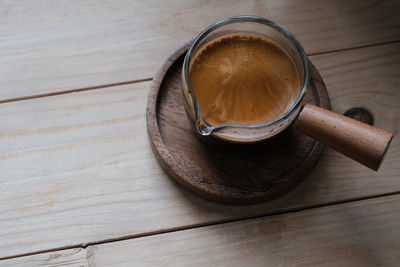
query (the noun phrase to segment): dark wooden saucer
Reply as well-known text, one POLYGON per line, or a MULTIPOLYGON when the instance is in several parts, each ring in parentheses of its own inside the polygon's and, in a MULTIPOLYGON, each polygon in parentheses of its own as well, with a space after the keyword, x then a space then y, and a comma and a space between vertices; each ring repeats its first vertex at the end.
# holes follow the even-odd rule
MULTIPOLYGON (((314 140, 302 134, 291 128, 273 139, 256 144, 244 145, 225 143, 220 141, 210 144, 201 141, 196 135, 191 122, 187 116, 183 104, 181 75, 183 60, 187 50, 192 42, 187 42, 170 55, 161 67, 152 82, 147 103, 147 124, 149 136, 159 163, 171 177, 189 191, 205 199, 226 204, 255 204, 281 196, 303 181, 318 161, 323 150, 323 146, 314 140)), ((328 93, 320 75, 314 65, 310 61, 311 77, 311 83, 306 98, 307 102, 330 110, 330 103, 328 93)))

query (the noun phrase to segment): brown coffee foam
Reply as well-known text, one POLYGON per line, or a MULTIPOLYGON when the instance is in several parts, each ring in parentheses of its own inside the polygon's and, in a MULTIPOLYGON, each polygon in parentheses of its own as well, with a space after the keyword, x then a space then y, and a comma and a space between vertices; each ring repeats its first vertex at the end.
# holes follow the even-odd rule
POLYGON ((224 36, 209 43, 196 53, 189 68, 190 81, 198 102, 201 116, 213 126, 227 124, 254 125, 266 123, 278 117, 287 111, 298 98, 300 91, 300 82, 299 73, 291 57, 278 45, 272 41, 259 36, 248 34, 235 34, 224 36))

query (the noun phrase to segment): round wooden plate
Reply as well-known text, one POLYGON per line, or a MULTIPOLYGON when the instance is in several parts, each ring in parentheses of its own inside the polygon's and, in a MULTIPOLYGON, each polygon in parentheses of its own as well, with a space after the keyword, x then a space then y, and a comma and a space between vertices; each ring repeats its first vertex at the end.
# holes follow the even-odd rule
MULTIPOLYGON (((272 199, 282 195, 296 186, 307 176, 319 159, 323 149, 321 144, 291 128, 273 139, 260 143, 244 145, 225 143, 221 141, 210 144, 201 141, 194 132, 194 127, 185 112, 183 101, 181 75, 183 60, 187 50, 191 43, 190 41, 180 47, 168 57, 152 81, 147 104, 147 124, 149 136, 159 163, 171 177, 189 191, 205 199, 226 204, 253 204, 272 199)), ((325 108, 330 110, 330 101, 323 81, 315 67, 310 62, 311 72, 311 85, 307 93, 306 102, 325 108)))

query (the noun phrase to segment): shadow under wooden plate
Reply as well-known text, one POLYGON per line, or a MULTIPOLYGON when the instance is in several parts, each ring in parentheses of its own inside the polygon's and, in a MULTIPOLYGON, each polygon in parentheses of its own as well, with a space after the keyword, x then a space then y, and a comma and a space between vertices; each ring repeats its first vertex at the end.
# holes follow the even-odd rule
MULTIPOLYGON (((303 181, 318 161, 323 150, 323 146, 314 140, 296 131, 293 127, 273 139, 261 143, 246 145, 233 144, 215 141, 211 144, 201 141, 195 133, 193 125, 185 113, 183 102, 181 76, 183 60, 187 50, 191 43, 190 41, 180 47, 168 57, 153 80, 148 97, 146 118, 149 136, 159 163, 171 177, 189 191, 205 199, 226 204, 255 204, 281 196, 303 181)), ((329 110, 330 104, 328 93, 320 75, 310 61, 311 81, 305 101, 329 110)))

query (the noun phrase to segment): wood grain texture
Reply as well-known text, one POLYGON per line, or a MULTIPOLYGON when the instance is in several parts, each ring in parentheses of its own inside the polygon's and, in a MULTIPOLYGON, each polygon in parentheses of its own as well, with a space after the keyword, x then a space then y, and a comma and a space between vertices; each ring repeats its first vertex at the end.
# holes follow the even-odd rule
POLYGON ((202 29, 220 19, 234 15, 259 15, 278 22, 285 26, 298 37, 308 54, 399 40, 400 33, 400 2, 395 0, 381 1, 372 0, 360 1, 332 0, 328 1, 308 0, 297 1, 289 0, 260 1, 256 0, 244 1, 239 0, 209 1, 182 1, 178 0, 163 2, 153 0, 149 1, 101 0, 79 1, 57 1, 43 0, 32 2, 27 0, 19 1, 4 0, 1 5, 0 28, 0 100, 16 98, 134 80, 152 77, 168 53, 183 41, 188 39, 199 33, 202 29))
MULTIPOLYGON (((288 210, 392 192, 399 192, 400 188, 399 172, 400 140, 396 134, 380 171, 376 173, 330 150, 326 150, 317 166, 306 181, 284 197, 262 205, 239 207, 226 206, 204 201, 188 193, 171 181, 159 166, 151 149, 146 130, 145 111, 149 82, 1 104, 0 109, 0 257, 8 256, 122 237, 129 237, 239 218, 288 210)), ((311 57, 323 76, 330 94, 334 111, 342 113, 351 107, 364 105, 374 116, 376 126, 395 133, 399 130, 399 111, 400 43, 311 57)))
POLYGON ((46 253, 0 261, 0 266, 14 267, 33 266, 179 266, 316 266, 397 266, 400 261, 400 234, 397 230, 400 226, 400 196, 396 195, 355 202, 279 215, 187 230, 90 246, 85 249, 80 248, 46 253))
POLYGON ((52 252, 33 255, 5 260, 0 261, 0 267, 39 267, 43 266, 48 267, 69 266, 74 267, 86 267, 93 266, 91 260, 91 254, 87 253, 86 249, 80 248, 74 248, 76 249, 71 249, 52 252))
MULTIPOLYGON (((269 141, 256 144, 239 145, 213 140, 209 137, 200 139, 194 131, 194 122, 190 120, 185 110, 182 94, 182 66, 186 52, 192 42, 184 44, 168 57, 156 75, 151 85, 147 105, 146 117, 149 136, 158 160, 160 164, 172 178, 189 191, 205 199, 226 204, 255 204, 278 197, 286 193, 304 180, 320 158, 323 148, 318 142, 296 131, 292 128, 269 141)), ((310 86, 304 102, 320 106, 326 109, 330 109, 330 103, 326 88, 315 66, 310 61, 310 86)))
POLYGON ((391 133, 364 123, 313 105, 307 104, 304 107, 299 116, 295 126, 299 131, 311 137, 325 145, 332 148, 337 151, 374 170, 377 171, 388 149, 393 136, 391 133))
POLYGON ((371 112, 374 119, 374 126, 392 132, 395 137, 400 130, 400 94, 398 88, 400 88, 399 70, 400 66, 400 44, 393 44, 359 49, 346 52, 339 52, 326 55, 322 55, 311 57, 312 61, 317 67, 327 86, 328 92, 331 99, 332 111, 342 114, 355 107, 361 107, 371 112))
POLYGON ((99 245, 90 248, 94 255, 93 262, 98 266, 250 266, 398 266, 400 262, 400 201, 400 196, 392 196, 333 206, 274 216, 188 230, 124 241, 99 245))

